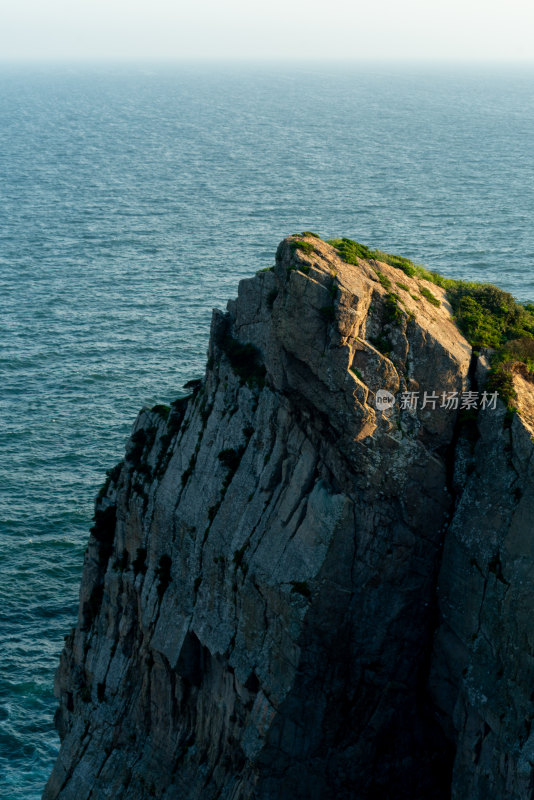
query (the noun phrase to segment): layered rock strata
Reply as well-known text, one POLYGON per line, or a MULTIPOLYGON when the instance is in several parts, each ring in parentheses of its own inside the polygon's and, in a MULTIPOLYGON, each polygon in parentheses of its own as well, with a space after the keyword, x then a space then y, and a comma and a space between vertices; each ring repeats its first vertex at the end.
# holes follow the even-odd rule
POLYGON ((189 398, 139 413, 123 464, 117 466, 100 495, 85 560, 77 626, 67 640, 56 681, 61 751, 43 797, 47 800, 247 799, 362 800, 369 798, 530 798, 534 752, 530 728, 534 629, 531 623, 532 565, 532 432, 520 414, 510 419, 501 403, 475 416, 436 405, 400 408, 401 392, 460 393, 484 379, 484 368, 454 325, 444 290, 376 261, 345 264, 330 245, 308 234, 281 242, 274 267, 240 283, 238 298, 213 316, 206 373, 189 398), (377 390, 387 390, 398 399, 392 409, 376 410, 377 390), (435 302, 420 293, 426 286, 435 302))

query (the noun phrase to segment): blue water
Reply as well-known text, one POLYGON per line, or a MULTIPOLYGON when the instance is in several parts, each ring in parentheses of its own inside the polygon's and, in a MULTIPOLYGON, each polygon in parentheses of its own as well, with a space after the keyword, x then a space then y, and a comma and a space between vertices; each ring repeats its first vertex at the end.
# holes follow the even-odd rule
POLYGON ((272 263, 276 244, 286 235, 308 228, 326 237, 345 235, 408 257, 451 276, 494 281, 520 298, 534 300, 534 71, 459 70, 444 72, 403 67, 203 66, 193 64, 170 67, 2 67, 0 73, 0 447, 0 796, 6 800, 38 800, 59 746, 53 726, 53 676, 64 637, 75 620, 78 586, 94 497, 106 469, 120 459, 128 432, 139 407, 178 397, 185 381, 201 374, 205 359, 211 309, 235 295, 238 279, 272 263))

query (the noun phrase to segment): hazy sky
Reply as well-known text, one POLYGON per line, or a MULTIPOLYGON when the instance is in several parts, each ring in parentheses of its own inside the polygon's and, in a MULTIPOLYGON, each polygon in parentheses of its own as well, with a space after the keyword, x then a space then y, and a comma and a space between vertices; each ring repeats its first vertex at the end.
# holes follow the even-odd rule
POLYGON ((117 58, 121 59, 192 58, 359 59, 413 59, 509 61, 534 60, 534 0, 370 0, 349 2, 342 0, 267 0, 259 4, 251 0, 141 0, 1 0, 0 5, 0 59, 117 58))

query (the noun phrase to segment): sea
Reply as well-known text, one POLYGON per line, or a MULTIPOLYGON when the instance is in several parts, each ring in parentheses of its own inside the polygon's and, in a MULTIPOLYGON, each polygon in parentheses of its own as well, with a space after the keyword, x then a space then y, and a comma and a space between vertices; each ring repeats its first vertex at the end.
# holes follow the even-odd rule
POLYGON ((325 238, 345 236, 410 259, 451 277, 494 282, 520 300, 534 300, 534 66, 428 66, 387 63, 178 63, 170 64, 0 64, 0 797, 4 800, 39 800, 58 751, 53 680, 64 638, 75 622, 81 570, 95 496, 107 470, 120 460, 138 409, 184 395, 183 384, 203 373, 212 310, 236 295, 238 281, 273 263, 277 244, 287 235, 310 229, 325 238))

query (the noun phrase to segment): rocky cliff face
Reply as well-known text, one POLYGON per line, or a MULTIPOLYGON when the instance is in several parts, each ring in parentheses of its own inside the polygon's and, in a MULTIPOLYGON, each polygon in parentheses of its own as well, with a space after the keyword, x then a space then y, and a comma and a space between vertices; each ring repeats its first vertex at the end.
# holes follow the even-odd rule
POLYGON ((84 566, 78 623, 66 643, 56 681, 61 752, 44 794, 45 799, 189 800, 423 798, 528 798, 533 790, 534 733, 530 734, 534 631, 531 621, 533 550, 532 430, 520 414, 509 420, 503 405, 470 416, 442 407, 376 409, 376 391, 461 392, 484 380, 484 367, 453 324, 443 290, 431 285, 434 302, 419 293, 425 283, 379 262, 344 263, 327 243, 308 235, 281 242, 274 268, 242 282, 226 313, 214 311, 206 374, 189 399, 139 414, 124 460, 112 473, 99 498, 84 566))

